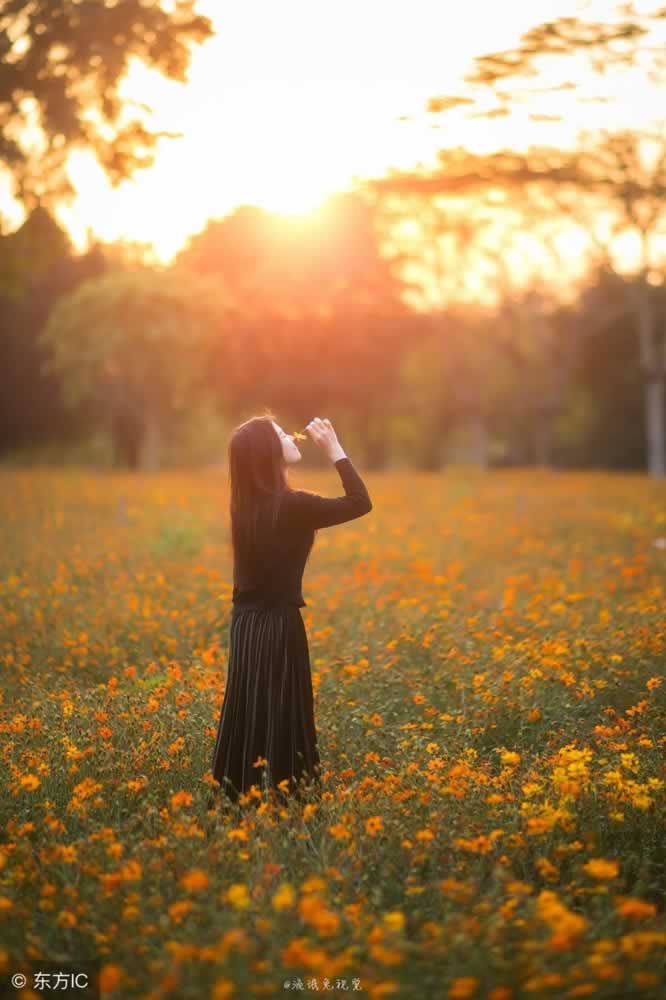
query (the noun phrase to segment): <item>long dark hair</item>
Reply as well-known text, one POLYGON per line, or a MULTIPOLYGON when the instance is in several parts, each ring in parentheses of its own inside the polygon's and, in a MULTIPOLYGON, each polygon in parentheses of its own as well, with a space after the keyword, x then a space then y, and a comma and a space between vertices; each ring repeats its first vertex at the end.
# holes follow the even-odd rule
POLYGON ((229 442, 230 510, 232 544, 234 560, 234 581, 243 590, 253 588, 261 578, 261 557, 275 528, 282 496, 290 490, 281 442, 272 422, 274 417, 269 411, 262 415, 253 417, 236 427, 229 442))

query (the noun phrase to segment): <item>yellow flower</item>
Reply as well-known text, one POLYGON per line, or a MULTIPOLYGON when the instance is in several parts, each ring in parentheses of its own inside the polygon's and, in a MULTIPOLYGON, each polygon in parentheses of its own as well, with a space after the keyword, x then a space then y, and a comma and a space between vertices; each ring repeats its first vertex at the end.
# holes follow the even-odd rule
POLYGON ((492 850, 493 846, 493 841, 486 835, 481 834, 474 838, 456 838, 453 845, 460 849, 471 853, 486 854, 492 850))
POLYGON ((546 858, 538 858, 535 863, 535 865, 541 876, 548 881, 555 881, 559 876, 559 869, 555 866, 546 858))
POLYGON ((405 915, 400 911, 392 911, 384 915, 384 924, 392 930, 397 931, 401 931, 404 929, 405 921, 405 915))
POLYGON ((41 782, 37 776, 33 774, 28 774, 21 777, 19 783, 22 788, 32 791, 39 787, 41 782))
POLYGON ((548 890, 542 890, 537 898, 536 904, 538 916, 550 927, 552 934, 549 945, 553 950, 565 950, 588 928, 586 919, 571 911, 560 901, 555 892, 548 890))
POLYGON ((617 861, 601 859, 592 859, 583 865, 583 869, 592 877, 601 880, 607 880, 616 878, 619 873, 619 864, 617 861))
POLYGON ((625 935, 620 940, 620 946, 622 953, 636 960, 641 961, 645 958, 653 947, 662 949, 666 943, 666 932, 636 931, 625 935))
POLYGON ((294 904, 295 894, 293 887, 288 883, 283 883, 274 894, 272 898, 272 905, 275 910, 280 911, 288 908, 294 904))
POLYGON ((311 893, 324 892, 326 888, 326 881, 317 875, 313 875, 306 879, 301 886, 301 891, 304 893, 311 893))
POLYGON ((250 899, 247 887, 243 884, 232 884, 226 892, 226 900, 237 909, 246 909, 250 904, 250 899))
POLYGON ((229 1000, 233 995, 233 983, 227 979, 222 979, 215 983, 211 997, 211 1000, 229 1000))
POLYGON ((507 766, 514 767, 519 765, 521 760, 520 754, 512 751, 505 750, 501 752, 500 758, 502 765, 507 766))
POLYGON ((226 837, 230 840, 237 840, 245 842, 248 840, 248 836, 247 831, 241 827, 233 828, 227 831, 226 837))

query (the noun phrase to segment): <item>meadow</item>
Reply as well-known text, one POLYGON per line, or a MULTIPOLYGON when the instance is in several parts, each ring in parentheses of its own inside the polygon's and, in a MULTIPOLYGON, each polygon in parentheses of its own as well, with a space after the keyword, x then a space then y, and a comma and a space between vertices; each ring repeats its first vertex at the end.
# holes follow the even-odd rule
MULTIPOLYGON (((260 791, 238 810, 222 803, 208 769, 224 690, 232 582, 225 472, 145 474, 38 468, 0 470, 0 612, 2 789, 0 793, 0 966, 7 972, 17 958, 101 959, 102 997, 189 1000, 299 995, 510 1000, 522 998, 657 998, 666 992, 664 785, 666 626, 666 484, 640 475, 450 468, 439 475, 398 471, 364 475, 375 507, 368 517, 319 532, 304 578, 303 616, 309 638, 324 792, 322 802, 282 803, 260 791)), ((342 491, 334 471, 295 471, 291 483, 333 496, 342 491)))

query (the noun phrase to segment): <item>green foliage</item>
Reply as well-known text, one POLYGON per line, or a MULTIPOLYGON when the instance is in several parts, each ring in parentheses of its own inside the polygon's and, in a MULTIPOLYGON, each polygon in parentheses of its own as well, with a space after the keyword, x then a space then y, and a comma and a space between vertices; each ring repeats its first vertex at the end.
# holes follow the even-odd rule
POLYGON ((214 329, 214 316, 210 309, 205 290, 193 283, 188 287, 175 283, 170 274, 147 271, 133 272, 124 271, 110 273, 86 283, 58 303, 43 334, 43 339, 53 352, 48 367, 62 377, 67 400, 73 406, 87 398, 94 399, 103 408, 111 412, 122 407, 137 413, 169 414, 184 407, 191 395, 205 380, 207 352, 214 329))
POLYGON ((161 525, 158 535, 147 543, 147 549, 156 558, 173 557, 193 558, 200 553, 203 542, 203 534, 201 526, 194 517, 184 512, 172 514, 166 522, 161 525))
POLYGON ((0 295, 19 302, 51 271, 62 266, 63 261, 69 257, 72 249, 68 236, 45 209, 40 207, 34 210, 20 227, 14 232, 0 237, 0 295))

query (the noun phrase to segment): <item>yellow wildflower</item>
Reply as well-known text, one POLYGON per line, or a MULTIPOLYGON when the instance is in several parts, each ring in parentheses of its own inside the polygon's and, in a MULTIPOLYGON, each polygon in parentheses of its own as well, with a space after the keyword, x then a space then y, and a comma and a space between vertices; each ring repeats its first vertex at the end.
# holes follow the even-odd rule
POLYGON ((250 904, 250 899, 247 887, 243 884, 236 883, 230 886, 226 893, 226 900, 237 909, 246 909, 250 904))

